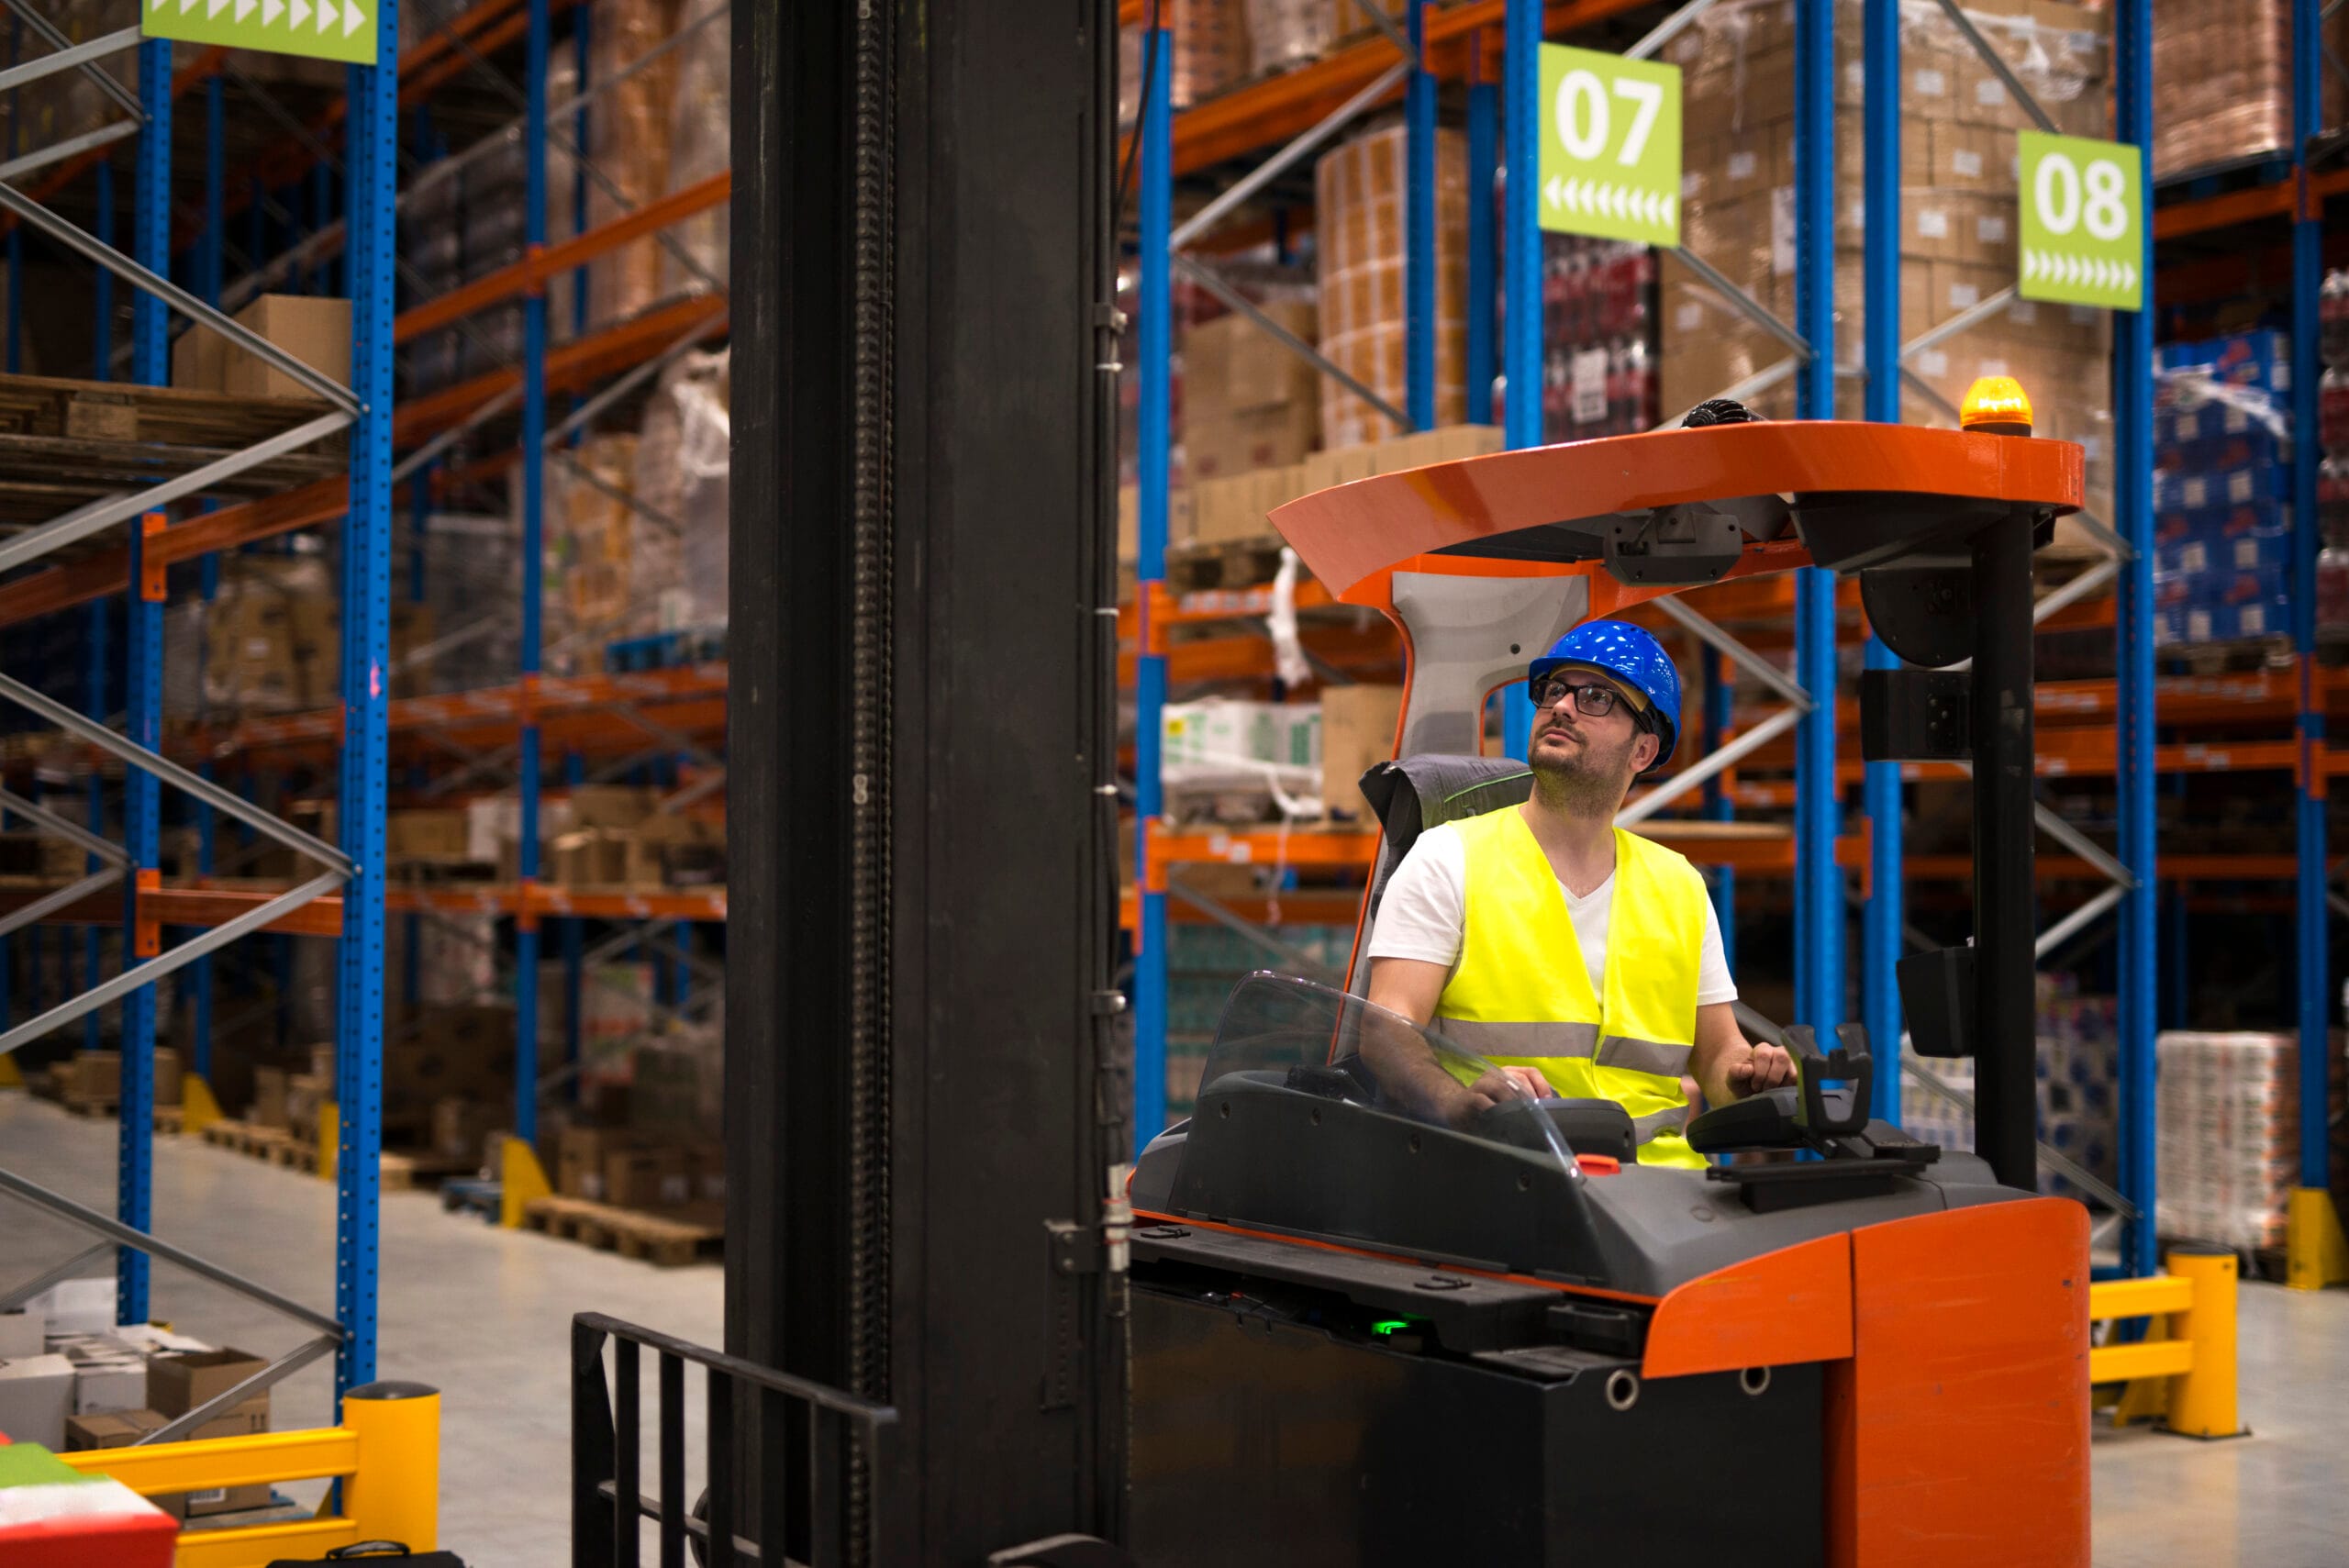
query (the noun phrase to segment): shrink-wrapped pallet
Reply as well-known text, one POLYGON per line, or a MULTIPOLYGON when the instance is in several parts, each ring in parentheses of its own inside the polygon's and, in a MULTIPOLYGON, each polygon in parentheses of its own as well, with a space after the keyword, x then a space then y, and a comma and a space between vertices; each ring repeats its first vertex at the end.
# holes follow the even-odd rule
MULTIPOLYGON (((726 172, 730 165, 730 34, 723 15, 729 0, 686 0, 679 26, 686 28, 713 17, 680 46, 672 116, 668 178, 673 192, 726 172)), ((671 229, 677 249, 662 251, 662 290, 663 296, 725 290, 729 277, 730 206, 723 202, 682 220, 671 229)))
MULTIPOLYGON (((589 228, 610 223, 659 198, 669 187, 672 110, 678 63, 674 50, 618 83, 597 98, 590 115, 593 160, 611 188, 590 177, 586 206, 589 228)), ((594 0, 591 28, 591 81, 608 81, 660 47, 678 25, 675 0, 594 0)), ((662 269, 661 239, 651 236, 622 246, 590 263, 588 323, 591 328, 631 317, 660 297, 662 269)))
MULTIPOLYGON (((1375 128, 1323 155, 1316 168, 1320 349, 1326 357, 1400 410, 1407 401, 1406 305, 1405 129, 1397 123, 1375 128)), ((1435 427, 1465 422, 1466 182, 1464 139, 1443 130, 1437 143, 1436 250, 1435 427)), ((1325 377, 1320 389, 1322 445, 1333 450, 1402 434, 1404 429, 1341 384, 1325 377)))

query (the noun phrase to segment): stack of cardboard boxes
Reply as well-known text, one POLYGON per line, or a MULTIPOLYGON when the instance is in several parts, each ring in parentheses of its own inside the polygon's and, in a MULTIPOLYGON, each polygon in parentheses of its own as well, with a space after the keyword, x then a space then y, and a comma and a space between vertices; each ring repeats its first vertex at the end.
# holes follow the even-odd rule
MULTIPOLYGON (((2015 283, 2018 234, 2016 132, 2032 124, 2000 78, 1932 0, 1902 3, 1902 341, 1909 340, 2015 283)), ((1793 17, 1787 0, 1731 0, 1705 13, 1665 49, 1683 69, 1690 129, 1684 161, 1684 244, 1790 325, 1796 310, 1793 17)), ((1913 356, 1906 366, 1931 392, 1908 391, 1904 419, 1949 426, 1967 387, 1981 374, 2015 375, 2033 398, 2040 434, 2081 441, 2089 450, 2091 509, 2109 517, 2110 317, 2102 310, 2016 301, 1997 316, 1913 356)), ((2108 28, 2104 13, 2058 0, 1968 0, 1965 15, 2065 134, 2108 136, 2108 28)), ((1667 418, 1785 360, 1787 348, 1669 256, 1663 268, 1661 409, 1667 418)), ((1859 6, 1842 0, 1837 12, 1835 231, 1836 357, 1840 368, 1860 366, 1865 322, 1860 247, 1865 228, 1862 27, 1859 6)), ((1748 400, 1769 417, 1792 414, 1790 380, 1748 400)), ((1850 375, 1839 383, 1838 415, 1859 417, 1865 382, 1850 375)))
MULTIPOLYGON (((2155 178, 2289 149, 2293 118, 2292 7, 2288 0, 2164 0, 2154 11, 2153 53, 2154 117, 2152 158, 2155 178)), ((2323 95, 2321 126, 2339 126, 2345 96, 2337 71, 2321 70, 2323 95)), ((2326 49, 2337 57, 2349 43, 2349 14, 2327 8, 2321 29, 2326 49)))
MULTIPOLYGON (((1329 360, 1399 410, 1407 405, 1405 262, 1406 259, 1406 131, 1399 123, 1377 127, 1323 155, 1316 166, 1320 350, 1329 360)), ((1436 155, 1435 425, 1457 425, 1465 419, 1467 179, 1464 139, 1455 132, 1439 131, 1436 155)), ((1341 384, 1325 379, 1319 388, 1324 444, 1339 449, 1398 435, 1401 428, 1341 384)))
MULTIPOLYGON (((113 1326, 111 1281, 73 1280, 28 1303, 25 1309, 0 1315, 0 1429, 9 1439, 66 1451, 128 1446, 241 1384, 266 1366, 262 1358, 146 1325, 113 1326), (80 1307, 103 1298, 104 1310, 93 1313, 80 1307)), ((272 1489, 264 1483, 154 1498, 156 1505, 181 1519, 202 1518, 268 1506, 272 1489)), ((188 1433, 187 1441, 244 1436, 270 1430, 270 1397, 265 1389, 246 1397, 188 1433)))
POLYGON ((723 1147, 711 1138, 685 1142, 660 1140, 636 1129, 574 1126, 562 1129, 559 1143, 556 1186, 562 1195, 637 1210, 677 1209, 724 1202, 723 1147))

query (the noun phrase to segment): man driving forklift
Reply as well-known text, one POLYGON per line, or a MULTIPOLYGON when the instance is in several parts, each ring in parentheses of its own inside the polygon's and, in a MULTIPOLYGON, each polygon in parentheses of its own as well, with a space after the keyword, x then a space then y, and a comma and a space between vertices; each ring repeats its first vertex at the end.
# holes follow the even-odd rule
POLYGON ((1718 919, 1699 872, 1682 855, 1612 824, 1633 781, 1660 768, 1675 751, 1681 704, 1677 670, 1653 635, 1630 622, 1599 619, 1574 628, 1530 666, 1529 685, 1535 710, 1528 757, 1533 792, 1524 803, 1427 829, 1393 873, 1371 934, 1369 1001, 1437 1030, 1497 1065, 1472 1084, 1443 1086, 1455 1125, 1509 1097, 1609 1098, 1631 1115, 1641 1163, 1702 1167, 1681 1131, 1690 1113, 1687 1079, 1714 1106, 1796 1081, 1787 1051, 1746 1040, 1732 1014, 1737 990, 1726 966, 1718 919))

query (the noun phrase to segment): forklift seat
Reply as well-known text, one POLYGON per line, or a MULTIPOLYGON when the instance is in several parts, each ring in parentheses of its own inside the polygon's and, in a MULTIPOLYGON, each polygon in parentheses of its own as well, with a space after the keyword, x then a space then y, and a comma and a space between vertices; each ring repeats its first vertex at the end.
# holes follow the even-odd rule
POLYGON ((1523 762, 1513 758, 1468 755, 1424 754, 1375 763, 1360 780, 1360 788, 1382 824, 1382 845, 1367 891, 1348 984, 1350 993, 1366 996, 1370 976, 1366 948, 1388 878, 1425 828, 1524 802, 1531 795, 1531 773, 1523 762))

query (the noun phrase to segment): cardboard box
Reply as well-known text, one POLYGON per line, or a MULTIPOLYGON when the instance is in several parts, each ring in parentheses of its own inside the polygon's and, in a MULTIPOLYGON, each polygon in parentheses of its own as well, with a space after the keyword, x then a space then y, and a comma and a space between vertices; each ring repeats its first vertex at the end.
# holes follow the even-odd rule
POLYGON ((393 859, 425 857, 462 860, 467 854, 467 815, 463 810, 408 809, 389 812, 386 821, 386 854, 393 859))
MULTIPOLYGON (((167 1417, 178 1417, 220 1396, 262 1370, 267 1363, 263 1359, 230 1347, 207 1351, 168 1354, 152 1358, 148 1367, 148 1406, 167 1417)), ((239 1402, 233 1410, 257 1409, 265 1427, 268 1396, 265 1390, 239 1402)))
POLYGON ((111 1051, 82 1051, 68 1063, 70 1073, 64 1084, 64 1097, 69 1100, 95 1103, 109 1103, 118 1099, 120 1091, 120 1058, 118 1052, 111 1051))
POLYGON ((1359 789, 1359 779, 1373 764, 1392 757, 1403 689, 1388 684, 1326 687, 1322 695, 1322 797, 1326 814, 1333 824, 1370 831, 1378 824, 1359 789))
POLYGON ((83 1451, 128 1446, 167 1424, 169 1418, 151 1409, 131 1408, 69 1417, 66 1421, 63 1451, 83 1451))
POLYGON ((621 1207, 651 1208, 681 1206, 693 1196, 687 1159, 681 1149, 671 1146, 628 1148, 606 1154, 603 1166, 605 1195, 601 1201, 621 1207))
POLYGON ((607 1196, 606 1162, 611 1156, 635 1149, 639 1141, 637 1135, 628 1129, 588 1127, 569 1127, 562 1129, 558 1147, 558 1190, 564 1195, 593 1201, 612 1201, 607 1196))
POLYGON ((254 1096, 246 1117, 247 1121, 257 1126, 283 1129, 289 1129, 287 1096, 291 1075, 282 1068, 257 1065, 254 1070, 254 1096))
POLYGON ((171 384, 174 388, 215 392, 222 390, 227 349, 226 340, 217 333, 203 326, 190 324, 173 343, 171 384))
POLYGON ((55 1450, 64 1442, 65 1423, 72 1411, 76 1376, 72 1362, 62 1354, 39 1354, 0 1364, 0 1432, 14 1441, 39 1443, 55 1450))
MULTIPOLYGON (((347 386, 351 373, 351 309, 349 300, 264 294, 236 314, 238 322, 297 360, 347 386)), ((225 345, 219 389, 238 395, 315 398, 317 395, 294 377, 243 349, 225 345)))
POLYGON ((439 1152, 452 1157, 484 1159, 487 1138, 502 1126, 507 1108, 482 1101, 454 1095, 445 1096, 435 1102, 432 1118, 432 1145, 439 1152))
POLYGON ((578 785, 570 792, 572 820, 584 828, 626 828, 635 826, 655 812, 660 796, 657 791, 632 787, 578 785))
POLYGON ((178 1106, 182 1100, 182 1069, 177 1051, 171 1047, 158 1046, 154 1052, 153 1084, 154 1103, 159 1106, 178 1106))
POLYGON ((1238 474, 1232 477, 1201 483, 1197 488, 1194 543, 1208 544, 1262 539, 1276 533, 1268 515, 1272 510, 1307 492, 1304 466, 1300 463, 1238 474))
MULTIPOLYGON (((1250 318, 1234 313, 1190 328, 1183 342, 1183 396, 1186 419, 1213 420, 1273 405, 1315 402, 1318 378, 1312 368, 1250 318)), ((1316 306, 1309 301, 1276 300, 1259 306, 1266 316, 1306 342, 1314 343, 1319 337, 1316 306)))
POLYGON ((0 1314, 0 1362, 40 1355, 45 1348, 45 1320, 40 1315, 20 1308, 0 1314))
POLYGON ((57 1342, 54 1348, 72 1363, 75 1374, 73 1409, 76 1415, 140 1407, 148 1405, 146 1355, 139 1349, 107 1334, 83 1336, 57 1342))
POLYGON ((1210 418, 1196 417, 1186 409, 1183 433, 1186 473, 1195 486, 1208 480, 1302 462, 1318 443, 1319 429, 1319 401, 1310 399, 1250 408, 1210 418))

